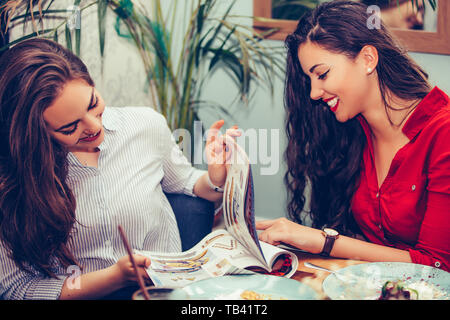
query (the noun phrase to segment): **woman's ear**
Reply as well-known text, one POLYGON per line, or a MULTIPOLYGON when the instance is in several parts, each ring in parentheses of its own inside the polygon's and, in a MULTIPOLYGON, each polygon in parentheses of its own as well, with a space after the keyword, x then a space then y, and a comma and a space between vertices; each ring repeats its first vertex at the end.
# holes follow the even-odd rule
POLYGON ((358 57, 359 58, 361 63, 367 74, 371 74, 376 67, 378 63, 378 51, 374 46, 370 45, 365 45, 361 50, 358 57))

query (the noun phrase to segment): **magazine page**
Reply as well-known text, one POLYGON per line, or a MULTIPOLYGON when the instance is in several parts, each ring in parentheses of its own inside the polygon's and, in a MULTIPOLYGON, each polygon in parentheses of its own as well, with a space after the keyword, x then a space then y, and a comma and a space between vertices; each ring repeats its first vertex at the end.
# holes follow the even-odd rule
POLYGON ((182 287, 199 280, 221 276, 227 274, 235 274, 252 273, 252 271, 247 271, 243 269, 249 266, 253 266, 265 269, 266 266, 253 257, 244 247, 225 230, 216 230, 208 235, 195 246, 191 249, 185 252, 177 253, 169 253, 142 251, 135 250, 135 253, 149 257, 151 260, 151 266, 146 270, 155 286, 182 287))
POLYGON ((264 264, 266 269, 270 269, 270 265, 266 261, 264 254, 261 248, 255 226, 254 207, 254 195, 253 182, 251 168, 248 158, 244 150, 238 144, 233 143, 234 148, 232 149, 231 158, 227 160, 230 164, 224 189, 223 204, 224 223, 228 232, 243 245, 244 245, 251 254, 257 258, 260 262, 264 264))
POLYGON ((270 274, 287 277, 291 277, 298 269, 298 260, 297 256, 293 253, 289 251, 270 244, 264 242, 260 242, 262 250, 263 251, 268 263, 271 267, 270 274))
MULTIPOLYGON (((268 262, 269 268, 266 263, 262 263, 251 254, 249 252, 246 248, 229 233, 225 230, 218 230, 214 233, 218 235, 210 249, 214 255, 226 260, 235 267, 240 269, 244 269, 259 273, 270 274, 287 277, 291 276, 296 272, 298 265, 298 259, 296 255, 288 251, 266 243, 261 242, 261 248, 268 262)), ((234 269, 233 272, 227 272, 228 275, 237 271, 234 269)))

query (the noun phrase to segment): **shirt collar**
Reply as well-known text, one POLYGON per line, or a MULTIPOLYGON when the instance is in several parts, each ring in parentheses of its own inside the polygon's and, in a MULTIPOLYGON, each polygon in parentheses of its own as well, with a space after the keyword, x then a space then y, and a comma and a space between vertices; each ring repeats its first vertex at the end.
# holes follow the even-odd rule
POLYGON ((107 107, 105 107, 102 118, 102 124, 105 129, 109 131, 114 131, 118 130, 120 124, 119 119, 118 117, 114 117, 111 113, 109 108, 107 107))
MULTIPOLYGON (((449 104, 449 98, 446 93, 441 90, 437 87, 434 87, 422 100, 416 107, 414 111, 409 118, 403 127, 402 132, 411 140, 422 130, 433 115, 445 106, 449 104)), ((362 126, 369 142, 370 140, 371 133, 370 128, 366 120, 360 114, 357 118, 362 126)))
POLYGON ((411 140, 420 132, 431 118, 441 109, 445 106, 449 104, 449 97, 441 90, 437 87, 434 87, 422 100, 418 105, 405 124, 402 129, 403 133, 411 140))

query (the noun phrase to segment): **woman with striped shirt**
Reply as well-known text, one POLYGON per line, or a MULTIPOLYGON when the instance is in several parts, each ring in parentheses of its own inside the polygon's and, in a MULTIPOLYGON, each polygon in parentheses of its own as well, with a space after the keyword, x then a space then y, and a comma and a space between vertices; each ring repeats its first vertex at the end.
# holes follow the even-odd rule
MULTIPOLYGON (((42 39, 31 39, 18 44, 3 54, 0 61, 0 295, 5 299, 77 299, 100 298, 136 282, 135 273, 119 237, 117 226, 122 225, 133 249, 157 251, 181 251, 181 246, 179 233, 173 211, 163 192, 182 193, 215 201, 221 199, 222 195, 210 186, 223 186, 226 176, 224 142, 218 133, 224 121, 214 123, 207 142, 208 172, 194 169, 175 144, 164 117, 149 108, 137 107, 118 108, 106 107, 82 61, 57 43, 42 39)), ((145 257, 134 255, 139 272, 146 277, 145 269, 151 263, 145 257)), ((229 134, 238 135, 234 129, 229 134)))

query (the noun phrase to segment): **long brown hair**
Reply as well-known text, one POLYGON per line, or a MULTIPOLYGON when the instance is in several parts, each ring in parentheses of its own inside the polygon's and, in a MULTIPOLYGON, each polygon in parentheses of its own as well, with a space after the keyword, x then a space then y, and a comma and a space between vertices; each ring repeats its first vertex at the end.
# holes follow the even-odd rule
POLYGON ((289 143, 285 154, 289 171, 285 174, 285 183, 289 191, 288 214, 296 221, 301 223, 304 212, 309 213, 314 227, 330 226, 349 234, 355 225, 351 211, 351 201, 358 185, 361 167, 362 157, 366 139, 360 124, 356 118, 343 123, 338 122, 329 107, 321 100, 310 99, 311 84, 309 78, 302 70, 298 55, 299 46, 306 41, 310 41, 333 53, 343 54, 353 61, 365 45, 372 45, 378 50, 379 60, 376 68, 380 90, 386 109, 392 108, 388 103, 391 94, 407 101, 422 99, 428 94, 431 88, 427 80, 428 76, 407 54, 398 44, 382 22, 379 29, 368 29, 367 24, 369 16, 366 5, 352 1, 334 1, 323 3, 300 19, 295 31, 286 38, 287 58, 285 89, 285 107, 287 111, 286 131, 289 143), (311 188, 311 198, 309 211, 305 206, 306 202, 305 193, 309 184, 311 188))
POLYGON ((68 247, 71 231, 76 221, 75 212, 76 205, 74 196, 66 183, 67 169, 66 159, 68 151, 54 139, 50 135, 43 117, 44 110, 51 105, 68 81, 81 78, 91 86, 95 86, 86 67, 80 59, 63 47, 53 41, 36 38, 19 43, 4 53, 0 60, 0 238, 9 250, 11 257, 21 269, 31 271, 36 270, 49 277, 56 277, 53 271, 57 262, 66 267, 77 263, 68 247))

